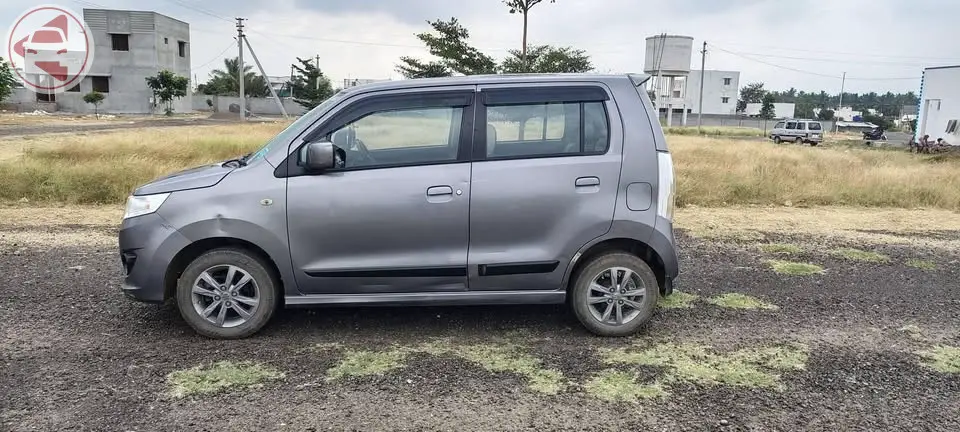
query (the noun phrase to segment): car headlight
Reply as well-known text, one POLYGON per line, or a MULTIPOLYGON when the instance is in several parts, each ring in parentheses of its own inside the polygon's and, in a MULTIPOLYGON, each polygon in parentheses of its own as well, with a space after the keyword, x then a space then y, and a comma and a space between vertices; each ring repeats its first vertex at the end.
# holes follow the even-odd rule
POLYGON ((123 219, 127 219, 152 213, 156 211, 170 195, 170 193, 164 193, 160 194, 137 196, 133 195, 129 196, 126 203, 126 207, 123 219))

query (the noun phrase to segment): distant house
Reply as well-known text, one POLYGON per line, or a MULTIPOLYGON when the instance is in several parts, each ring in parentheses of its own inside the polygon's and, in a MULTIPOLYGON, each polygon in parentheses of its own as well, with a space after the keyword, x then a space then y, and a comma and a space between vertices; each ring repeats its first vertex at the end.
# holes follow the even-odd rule
POLYGON ((960 65, 956 66, 925 68, 921 82, 919 114, 917 125, 916 139, 928 134, 933 139, 942 138, 950 144, 960 144, 960 89, 960 65))

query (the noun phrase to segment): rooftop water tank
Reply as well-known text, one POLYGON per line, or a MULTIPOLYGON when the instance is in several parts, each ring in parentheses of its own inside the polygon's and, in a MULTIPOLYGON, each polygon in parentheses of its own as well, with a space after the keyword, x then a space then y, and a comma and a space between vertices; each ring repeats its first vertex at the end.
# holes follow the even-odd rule
POLYGON ((659 72, 663 76, 685 76, 689 74, 693 47, 693 38, 688 36, 672 35, 657 35, 646 38, 645 61, 644 72, 651 75, 655 75, 659 72))

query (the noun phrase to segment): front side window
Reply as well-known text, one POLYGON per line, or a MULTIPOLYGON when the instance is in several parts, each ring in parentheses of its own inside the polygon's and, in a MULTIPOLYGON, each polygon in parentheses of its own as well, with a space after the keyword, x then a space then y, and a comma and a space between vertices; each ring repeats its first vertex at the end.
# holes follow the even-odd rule
POLYGON ((433 108, 399 109, 375 112, 362 117, 335 130, 328 135, 338 152, 337 167, 345 169, 379 166, 388 166, 437 163, 455 161, 458 155, 463 107, 437 107, 433 108))
POLYGON ((492 106, 486 106, 487 127, 486 140, 487 158, 507 158, 581 154, 594 154, 607 152, 609 137, 609 128, 605 111, 602 102, 559 102, 551 103, 492 106))
POLYGON ((784 122, 778 122, 774 127, 775 129, 779 129, 784 128, 785 124, 784 122))
POLYGON ((797 126, 796 122, 788 122, 786 128, 788 130, 794 130, 798 127, 797 126))

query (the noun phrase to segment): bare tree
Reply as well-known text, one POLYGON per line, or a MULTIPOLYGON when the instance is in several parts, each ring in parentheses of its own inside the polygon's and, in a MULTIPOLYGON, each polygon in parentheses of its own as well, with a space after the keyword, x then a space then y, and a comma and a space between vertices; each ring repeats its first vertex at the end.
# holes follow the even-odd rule
MULTIPOLYGON (((538 4, 542 3, 545 0, 502 0, 504 4, 508 6, 511 14, 519 13, 523 15, 523 36, 521 54, 521 60, 526 62, 527 46, 528 20, 528 14, 531 9, 538 4)), ((548 0, 553 4, 557 0, 548 0)))

